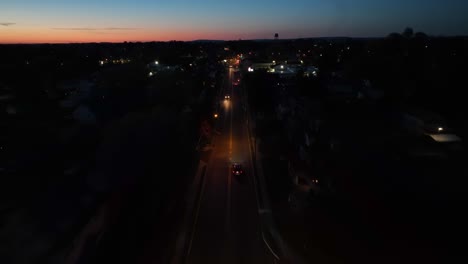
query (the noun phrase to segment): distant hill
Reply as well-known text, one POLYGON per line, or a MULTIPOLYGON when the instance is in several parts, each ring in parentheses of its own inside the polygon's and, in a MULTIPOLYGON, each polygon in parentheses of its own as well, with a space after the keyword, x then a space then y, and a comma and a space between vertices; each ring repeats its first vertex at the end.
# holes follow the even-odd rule
POLYGON ((196 40, 190 41, 188 42, 199 43, 218 43, 227 42, 223 40, 206 40, 202 39, 200 40, 196 40))
MULTIPOLYGON (((243 39, 239 41, 243 41, 262 42, 272 42, 277 41, 275 42, 292 41, 301 40, 305 41, 316 40, 339 41, 342 41, 356 39, 361 40, 380 39, 376 37, 366 37, 368 38, 360 37, 310 37, 308 38, 297 38, 281 39, 277 40, 273 39, 243 39)), ((232 42, 236 42, 240 40, 216 40, 202 39, 200 40, 189 41, 189 42, 200 43, 213 43, 232 42)))

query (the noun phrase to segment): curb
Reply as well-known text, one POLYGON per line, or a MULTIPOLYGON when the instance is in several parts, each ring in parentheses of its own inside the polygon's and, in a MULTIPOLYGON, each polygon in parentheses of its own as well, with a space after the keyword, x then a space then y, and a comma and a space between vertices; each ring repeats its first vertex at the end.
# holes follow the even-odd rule
POLYGON ((261 153, 257 152, 259 142, 252 134, 252 123, 250 113, 250 107, 246 98, 246 103, 247 127, 249 142, 249 149, 251 157, 252 166, 254 167, 254 188, 256 193, 258 210, 261 222, 262 238, 268 249, 278 262, 283 263, 296 263, 301 264, 306 263, 302 259, 292 252, 292 251, 284 241, 277 229, 272 214, 272 212, 268 194, 265 186, 266 186, 263 170, 263 166, 261 162, 261 153))

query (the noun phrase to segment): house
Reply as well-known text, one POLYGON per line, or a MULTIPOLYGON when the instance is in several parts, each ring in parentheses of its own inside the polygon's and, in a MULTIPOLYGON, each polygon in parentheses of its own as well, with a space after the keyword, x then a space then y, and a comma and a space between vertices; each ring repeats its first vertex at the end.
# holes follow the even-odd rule
POLYGON ((272 67, 269 72, 273 74, 277 74, 281 76, 279 77, 294 77, 300 69, 300 68, 294 65, 283 64, 279 64, 272 67))
POLYGON ((11 90, 6 86, 1 86, 0 84, 0 110, 2 113, 2 115, 5 114, 9 115, 16 114, 17 110, 17 109, 14 103, 15 96, 11 90))
POLYGON ((243 69, 248 71, 251 72, 258 70, 263 70, 270 71, 271 67, 275 64, 272 62, 260 62, 262 61, 256 62, 245 60, 242 64, 243 69))
POLYGON ((442 143, 446 143, 461 142, 461 138, 458 137, 447 125, 444 119, 439 115, 425 110, 419 109, 410 109, 402 113, 402 122, 403 128, 407 130, 410 134, 424 135, 428 136, 436 142, 442 143))
POLYGON ((82 104, 75 109, 72 114, 73 119, 83 124, 96 124, 97 120, 96 115, 87 105, 82 104))
POLYGON ((350 100, 359 98, 358 97, 358 92, 354 89, 353 85, 345 82, 336 81, 332 81, 327 87, 328 94, 332 97, 338 99, 350 100))
POLYGON ((148 64, 147 67, 149 70, 148 76, 151 77, 158 73, 159 72, 173 72, 182 68, 181 67, 180 65, 172 65, 160 63, 159 61, 155 61, 153 62, 148 64))
POLYGON ((383 90, 375 88, 376 87, 372 86, 370 81, 368 80, 364 80, 362 86, 360 86, 359 91, 358 97, 360 98, 364 98, 370 101, 375 101, 379 100, 383 98, 385 94, 383 90))
POLYGON ((73 80, 62 83, 58 85, 58 89, 62 92, 65 97, 59 104, 63 108, 74 108, 78 106, 82 101, 89 97, 92 89, 95 85, 94 83, 88 80, 73 80))
POLYGON ((304 76, 307 77, 317 77, 318 75, 319 69, 317 67, 313 66, 309 66, 304 69, 304 76))

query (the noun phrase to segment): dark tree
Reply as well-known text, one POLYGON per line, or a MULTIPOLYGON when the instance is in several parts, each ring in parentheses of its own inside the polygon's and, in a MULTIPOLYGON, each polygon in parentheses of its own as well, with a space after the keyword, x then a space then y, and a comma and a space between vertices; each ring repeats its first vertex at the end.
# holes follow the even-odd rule
POLYGON ((428 35, 423 32, 418 32, 414 34, 414 37, 418 39, 428 39, 428 35))
POLYGON ((395 33, 390 33, 387 37, 387 38, 392 39, 401 39, 402 37, 403 36, 399 33, 393 32, 395 33))
POLYGON ((405 38, 409 38, 413 37, 414 33, 413 29, 411 27, 407 27, 403 32, 402 34, 405 38))

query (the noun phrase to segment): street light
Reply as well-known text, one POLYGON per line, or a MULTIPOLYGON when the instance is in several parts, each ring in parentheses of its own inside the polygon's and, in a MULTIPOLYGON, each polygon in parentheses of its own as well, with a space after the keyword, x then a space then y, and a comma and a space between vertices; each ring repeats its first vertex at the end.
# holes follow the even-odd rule
POLYGON ((218 118, 218 114, 216 112, 214 115, 214 118, 218 118))

